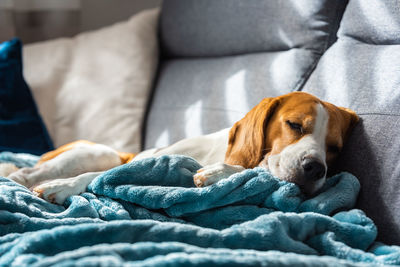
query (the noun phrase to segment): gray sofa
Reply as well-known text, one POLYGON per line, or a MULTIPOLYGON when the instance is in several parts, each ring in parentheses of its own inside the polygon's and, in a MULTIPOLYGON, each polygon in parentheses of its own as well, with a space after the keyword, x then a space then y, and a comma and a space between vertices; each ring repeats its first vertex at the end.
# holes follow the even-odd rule
POLYGON ((327 101, 354 109, 362 119, 348 141, 333 172, 345 170, 354 174, 359 178, 362 187, 357 204, 378 226, 378 239, 389 244, 400 244, 400 138, 399 134, 400 119, 400 6, 397 0, 212 0, 165 0, 162 7, 160 30, 161 62, 145 122, 143 148, 166 145, 185 137, 208 133, 230 126, 263 98, 298 90, 311 93, 327 101))

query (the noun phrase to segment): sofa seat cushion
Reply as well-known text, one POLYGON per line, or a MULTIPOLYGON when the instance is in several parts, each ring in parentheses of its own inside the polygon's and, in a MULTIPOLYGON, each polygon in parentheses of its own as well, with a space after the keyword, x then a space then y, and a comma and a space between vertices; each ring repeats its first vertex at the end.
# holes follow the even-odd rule
POLYGON ((162 61, 158 79, 147 120, 145 148, 165 146, 184 138, 205 134, 231 126, 265 97, 281 95, 301 88, 323 53, 335 38, 337 29, 346 1, 336 0, 287 1, 243 0, 236 1, 222 0, 171 0, 163 2, 160 23, 160 40, 162 55, 162 61))
POLYGON ((400 123, 400 27, 400 7, 397 0, 351 0, 344 14, 338 34, 339 38, 337 42, 331 46, 321 59, 317 67, 304 87, 304 91, 312 93, 335 104, 352 108, 359 114, 362 120, 358 125, 348 141, 336 167, 337 170, 346 170, 351 172, 359 178, 361 183, 361 192, 358 200, 357 207, 365 211, 374 221, 378 227, 378 239, 387 243, 400 244, 400 165, 399 161, 400 143, 399 127, 400 123))

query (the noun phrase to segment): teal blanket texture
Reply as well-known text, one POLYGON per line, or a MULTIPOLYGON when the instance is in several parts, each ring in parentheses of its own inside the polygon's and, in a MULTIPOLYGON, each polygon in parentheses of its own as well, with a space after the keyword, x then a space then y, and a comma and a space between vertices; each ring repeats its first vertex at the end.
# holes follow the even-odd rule
MULTIPOLYGON (((213 266, 357 266, 400 265, 400 247, 384 245, 375 241, 377 230, 373 222, 360 210, 353 209, 360 186, 357 178, 348 173, 342 173, 328 179, 322 191, 312 199, 306 199, 295 184, 279 180, 262 168, 249 169, 207 187, 196 188, 191 177, 201 166, 194 160, 186 156, 172 155, 132 162, 112 169, 99 176, 90 184, 86 193, 68 198, 63 206, 55 205, 36 197, 26 188, 0 176, 0 266, 213 266)), ((0 161, 18 161, 18 154, 11 155, 0 153, 0 161)))

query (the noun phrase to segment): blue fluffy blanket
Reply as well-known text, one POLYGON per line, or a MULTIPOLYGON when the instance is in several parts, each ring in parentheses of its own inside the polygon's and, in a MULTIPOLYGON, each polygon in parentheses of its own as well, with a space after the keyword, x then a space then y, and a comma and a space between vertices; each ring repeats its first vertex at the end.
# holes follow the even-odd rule
MULTIPOLYGON (((349 173, 342 173, 329 179, 321 193, 312 199, 305 199, 296 185, 276 179, 261 168, 248 169, 208 187, 195 189, 191 176, 201 167, 195 160, 182 156, 164 156, 130 163, 110 170, 97 178, 89 185, 87 193, 68 198, 63 206, 54 205, 36 197, 26 188, 15 183, 6 178, 0 178, 0 266, 71 266, 75 265, 88 266, 119 266, 123 265, 146 266, 307 266, 359 266, 383 264, 400 264, 400 247, 383 245, 375 242, 377 230, 374 224, 362 211, 351 209, 355 203, 359 188, 358 180, 349 173)), ((6 161, 4 153, 0 153, 0 162, 18 160, 18 155, 9 155, 6 161)))

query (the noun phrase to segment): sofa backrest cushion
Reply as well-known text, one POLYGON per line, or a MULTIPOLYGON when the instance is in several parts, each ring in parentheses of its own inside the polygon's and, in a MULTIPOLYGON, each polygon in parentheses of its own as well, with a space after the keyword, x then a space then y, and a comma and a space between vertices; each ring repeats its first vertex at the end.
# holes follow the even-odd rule
POLYGON ((290 1, 240 0, 236 1, 222 0, 169 0, 163 2, 160 24, 160 31, 162 58, 157 83, 149 110, 145 132, 146 139, 144 147, 162 147, 184 138, 209 133, 231 126, 265 97, 277 96, 301 88, 322 54, 335 38, 337 29, 346 1, 340 0, 294 0, 290 1))
POLYGON ((361 189, 357 207, 365 211, 374 221, 378 227, 378 239, 387 243, 400 244, 400 137, 399 133, 400 119, 400 8, 398 0, 351 0, 348 5, 344 14, 338 34, 339 38, 324 54, 303 90, 314 94, 335 104, 352 108, 359 114, 362 120, 355 129, 352 135, 348 141, 337 165, 337 171, 342 170, 350 171, 360 179, 361 189))
POLYGON ((225 0, 212 1, 208 0, 191 0, 187 1, 177 0, 169 0, 164 3, 161 21, 161 40, 165 55, 172 57, 205 57, 228 56, 240 54, 273 51, 284 51, 296 48, 301 48, 323 52, 327 36, 331 30, 336 30, 330 25, 338 10, 339 1, 325 1, 295 0, 289 1, 241 0, 237 1, 225 0))

